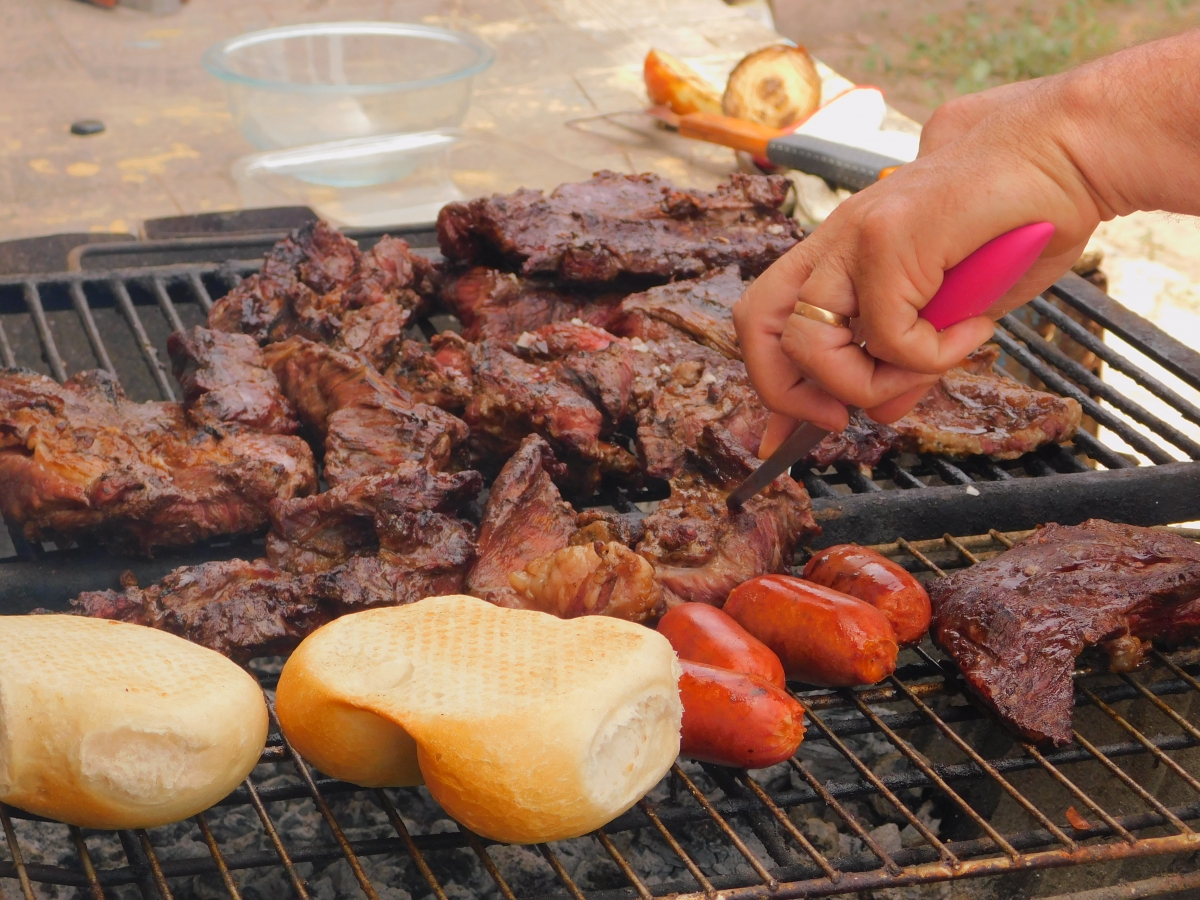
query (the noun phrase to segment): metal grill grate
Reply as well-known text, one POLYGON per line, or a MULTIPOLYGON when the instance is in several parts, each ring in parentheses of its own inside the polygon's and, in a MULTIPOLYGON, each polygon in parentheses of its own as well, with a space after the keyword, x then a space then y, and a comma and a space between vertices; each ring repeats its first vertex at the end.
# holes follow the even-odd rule
MULTIPOLYGON (((1016 316, 1005 317, 995 333, 1010 370, 1080 402, 1086 415, 1122 442, 1120 447, 1083 429, 1071 444, 1048 447, 1007 463, 978 457, 960 462, 931 455, 891 457, 870 472, 842 462, 825 471, 794 471, 812 496, 825 543, 886 541, 901 533, 922 539, 942 532, 977 533, 989 528, 1018 529, 1043 521, 1081 522, 1101 503, 1110 517, 1138 524, 1200 520, 1200 442, 1185 430, 1200 423, 1200 355, 1126 310, 1079 276, 1068 275, 1051 289, 1055 302, 1038 298, 1028 309, 1043 323, 1050 323, 1060 337, 1050 340, 1016 316), (1062 351, 1063 338, 1087 350, 1099 363, 1125 375, 1170 412, 1171 422, 1097 377, 1097 366, 1086 367, 1062 351), (1110 331, 1164 372, 1158 377, 1096 336, 1100 328, 1110 331)), ((281 235, 270 234, 220 240, 194 239, 149 243, 88 245, 72 253, 75 273, 0 277, 0 364, 26 366, 61 380, 77 371, 99 367, 114 373, 134 400, 175 399, 175 387, 166 366, 165 340, 172 330, 203 323, 213 302, 261 264, 259 259, 91 269, 90 265, 257 254, 281 235)), ((41 555, 43 548, 9 544, 0 534, 0 560, 18 554, 28 561, 41 555)), ((437 256, 430 230, 414 230, 403 235, 430 256, 437 256)), ((413 335, 428 337, 451 320, 436 316, 420 321, 413 335)), ((355 236, 368 247, 379 233, 358 231, 355 236)), ((0 573, 0 587, 17 575, 12 568, 0 573)))
MULTIPOLYGON (((128 884, 147 897, 226 894, 237 900, 246 881, 262 896, 264 871, 302 900, 316 896, 311 885, 337 860, 369 900, 386 900, 388 887, 445 900, 466 888, 478 895, 615 900, 666 896, 749 898, 818 896, 1199 850, 1200 784, 1192 773, 1200 734, 1191 714, 1200 690, 1194 653, 1154 654, 1151 662, 1135 673, 1117 676, 1085 666, 1076 673, 1076 742, 1053 752, 1006 738, 963 693, 954 668, 927 644, 906 653, 897 674, 877 686, 853 690, 805 690, 795 694, 806 706, 809 734, 794 759, 776 768, 750 773, 680 760, 650 797, 594 835, 534 848, 549 866, 531 879, 529 850, 518 856, 428 813, 431 802, 419 789, 367 790, 320 777, 275 733, 252 777, 221 804, 179 826, 114 835, 40 823, 16 810, 0 808, 8 858, 0 862, 0 878, 15 879, 25 900, 34 900, 34 883, 77 886, 97 900, 128 884), (57 862, 34 861, 28 829, 44 858, 58 845, 57 862), (209 890, 198 893, 194 877, 205 876, 209 890)), ((994 531, 987 535, 879 545, 878 549, 925 577, 991 557, 1024 535, 994 531)), ((1200 532, 1172 529, 1196 540, 1200 532)), ((270 701, 271 676, 262 672, 270 701)))

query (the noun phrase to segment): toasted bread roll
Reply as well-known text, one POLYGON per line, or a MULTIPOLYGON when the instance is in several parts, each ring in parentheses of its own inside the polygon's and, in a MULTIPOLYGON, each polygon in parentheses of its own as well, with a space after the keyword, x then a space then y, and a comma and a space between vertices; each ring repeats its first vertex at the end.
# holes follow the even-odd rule
POLYGON ((62 615, 0 617, 0 801, 30 812, 85 827, 120 829, 152 827, 184 819, 206 809, 236 788, 257 764, 267 738, 268 720, 263 694, 253 678, 225 657, 165 632, 127 623, 62 615))
POLYGON ((628 809, 664 776, 678 753, 682 712, 678 689, 679 665, 667 640, 649 629, 613 618, 590 616, 565 621, 541 612, 501 608, 469 596, 430 597, 410 606, 367 611, 336 619, 308 637, 286 663, 277 689, 277 710, 282 728, 294 747, 324 773, 366 787, 424 784, 449 814, 476 833, 498 840, 523 843, 556 840, 586 834, 628 809))

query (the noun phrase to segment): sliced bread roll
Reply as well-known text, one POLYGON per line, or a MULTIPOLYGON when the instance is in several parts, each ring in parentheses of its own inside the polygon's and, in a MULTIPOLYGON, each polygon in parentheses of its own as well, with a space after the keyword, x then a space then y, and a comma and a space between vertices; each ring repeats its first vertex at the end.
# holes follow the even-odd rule
POLYGON ((267 737, 268 717, 262 692, 253 678, 225 657, 175 636, 143 626, 67 615, 0 616, 0 802, 79 826, 109 829, 151 827, 177 821, 206 809, 237 787, 258 761, 267 737))
POLYGON ((506 842, 526 843, 565 839, 590 832, 628 809, 665 774, 678 754, 682 711, 678 690, 679 666, 667 639, 642 626, 606 617, 557 618, 540 612, 504 609, 469 596, 430 597, 410 606, 366 611, 336 619, 305 639, 285 665, 277 688, 276 707, 283 731, 295 748, 325 774, 368 787, 424 784, 449 814, 478 834, 506 842))

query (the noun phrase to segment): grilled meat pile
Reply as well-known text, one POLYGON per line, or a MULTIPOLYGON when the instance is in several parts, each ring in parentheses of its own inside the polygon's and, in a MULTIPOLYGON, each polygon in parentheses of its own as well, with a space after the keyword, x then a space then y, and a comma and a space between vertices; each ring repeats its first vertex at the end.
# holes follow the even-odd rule
POLYGON ((216 335, 199 327, 171 342, 176 371, 181 371, 188 404, 165 402, 139 403, 129 401, 114 378, 101 370, 79 373, 62 384, 28 370, 0 370, 0 504, 7 526, 30 541, 97 542, 125 551, 148 554, 159 548, 182 547, 216 535, 254 533, 266 526, 269 505, 276 497, 287 499, 312 493, 317 483, 312 451, 295 432, 299 425, 253 340, 240 335, 216 335), (226 376, 212 375, 212 367, 225 367, 226 376))
MULTIPOLYGON (((498 603, 572 616, 600 613, 646 622, 683 598, 719 604, 732 587, 753 575, 787 570, 796 544, 818 531, 805 489, 785 475, 735 514, 725 509, 725 493, 751 470, 767 417, 741 362, 731 311, 747 282, 800 238, 780 208, 787 188, 784 179, 738 175, 713 192, 678 190, 654 176, 600 174, 586 183, 449 205, 438 219, 438 236, 448 263, 437 269, 401 241, 385 237, 367 252, 320 221, 297 231, 268 252, 262 270, 216 302, 206 328, 171 336, 170 353, 184 404, 130 403, 104 375, 78 376, 62 386, 26 372, 0 377, 0 471, 6 519, 33 539, 94 536, 142 552, 218 534, 269 530, 264 560, 219 562, 177 570, 157 585, 85 594, 74 602, 76 611, 163 627, 241 659, 281 651, 336 614, 464 589, 498 603), (571 503, 592 502, 599 487, 636 488, 655 481, 671 493, 648 517, 578 510, 571 503), (436 300, 456 313, 464 329, 414 341, 412 319, 436 300), (317 495, 313 450, 327 491, 317 495), (476 498, 494 478, 482 511, 476 498)), ((992 376, 990 356, 946 378, 929 406, 890 428, 859 418, 849 432, 814 451, 813 465, 844 458, 872 465, 892 449, 931 446, 1001 454, 1064 437, 1073 427, 1068 402, 992 376)))
POLYGON ((1099 646, 1107 651, 1113 671, 1128 671, 1138 664, 1144 651, 1143 640, 1159 639, 1172 643, 1200 633, 1200 545, 1170 533, 1092 519, 1078 526, 1046 525, 1004 554, 932 583, 933 637, 959 666, 969 687, 1006 723, 1027 740, 1065 745, 1072 740, 1073 672, 1077 658, 1085 648, 1099 646))
POLYGON ((244 280, 212 307, 208 325, 215 330, 249 334, 262 344, 298 335, 359 355, 380 371, 389 364, 411 319, 432 290, 433 269, 428 260, 411 253, 405 241, 384 236, 368 253, 361 253, 354 242, 318 220, 281 241, 267 254, 261 272, 244 280))
POLYGON ((72 610, 83 615, 127 621, 169 631, 239 660, 287 652, 309 633, 337 616, 375 607, 410 603, 427 596, 461 592, 465 568, 474 555, 475 527, 457 514, 483 487, 477 471, 435 475, 410 462, 387 474, 364 476, 314 496, 272 502, 266 559, 217 561, 176 569, 160 582, 144 589, 130 583, 121 589, 83 593, 71 603, 72 610))

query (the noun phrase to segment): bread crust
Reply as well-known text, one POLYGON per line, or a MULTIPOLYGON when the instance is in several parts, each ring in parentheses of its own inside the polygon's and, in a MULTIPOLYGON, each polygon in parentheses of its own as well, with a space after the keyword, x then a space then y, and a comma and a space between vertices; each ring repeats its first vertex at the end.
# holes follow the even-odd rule
POLYGON ((178 637, 138 625, 63 615, 0 617, 0 801, 30 812, 79 826, 108 829, 147 828, 178 821, 205 810, 236 788, 257 764, 266 741, 269 720, 261 689, 251 676, 223 656, 178 637))
POLYGON ((367 611, 333 621, 306 639, 284 667, 276 695, 280 723, 293 746, 324 773, 370 787, 412 783, 419 772, 433 797, 460 823, 486 837, 519 844, 585 835, 628 809, 661 779, 677 756, 682 709, 678 694, 678 664, 667 640, 647 628, 603 616, 563 620, 538 612, 500 608, 472 597, 429 598, 411 606, 367 611), (334 723, 349 708, 382 720, 355 735, 334 723), (367 736, 390 733, 404 738, 382 743, 367 736))

